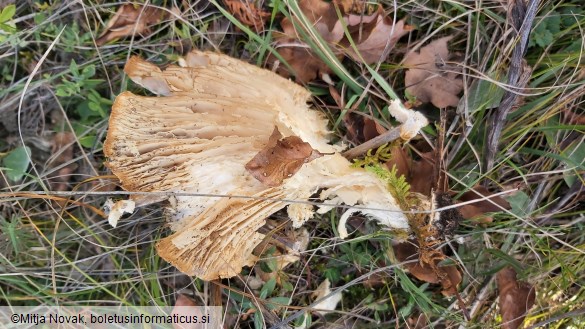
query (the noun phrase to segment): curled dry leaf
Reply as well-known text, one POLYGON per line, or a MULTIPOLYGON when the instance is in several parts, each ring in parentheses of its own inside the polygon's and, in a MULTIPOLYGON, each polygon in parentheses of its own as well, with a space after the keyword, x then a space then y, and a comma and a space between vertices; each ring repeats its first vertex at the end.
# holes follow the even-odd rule
MULTIPOLYGON (((396 174, 398 177, 402 176, 409 177, 411 159, 403 148, 399 146, 393 146, 391 149, 391 157, 385 164, 388 169, 396 168, 396 174)), ((421 193, 417 191, 413 192, 421 193)), ((412 191, 412 185, 411 188, 412 191)))
MULTIPOLYGON (((286 78, 293 76, 295 77, 295 81, 299 83, 306 83, 326 74, 330 74, 332 71, 327 64, 326 64, 310 50, 309 46, 295 39, 287 38, 278 38, 278 44, 275 46, 278 52, 289 65, 291 68, 291 72, 282 64, 277 64, 276 69, 277 73, 286 78)), ((275 63, 275 58, 271 57, 270 61, 275 63)))
POLYGON ((525 282, 517 280, 515 270, 509 266, 500 270, 497 274, 497 282, 499 293, 499 301, 500 311, 502 315, 502 329, 515 329, 521 326, 527 313, 534 304, 536 291, 533 286, 525 282))
POLYGON ((401 37, 405 35, 413 29, 411 26, 406 25, 402 19, 394 24, 391 17, 385 16, 381 7, 379 7, 378 11, 371 16, 349 15, 345 19, 349 29, 356 30, 352 34, 352 38, 356 44, 356 48, 351 47, 349 40, 345 38, 339 41, 346 53, 356 61, 362 62, 369 64, 386 60, 382 57, 387 44, 390 50, 401 37), (368 28, 360 30, 359 26, 364 23, 368 28), (372 21, 369 27, 367 20, 372 21))
POLYGON ((302 165, 322 156, 322 154, 312 148, 310 144, 302 141, 298 136, 290 136, 283 138, 276 126, 266 146, 256 156, 245 165, 246 170, 261 182, 267 186, 275 187, 282 184, 283 180, 292 176, 299 170, 302 165))
POLYGON ((435 284, 440 283, 443 289, 442 293, 446 296, 454 296, 457 292, 457 287, 462 280, 462 276, 456 265, 452 265, 439 267, 438 264, 440 260, 438 259, 434 259, 433 264, 425 263, 423 260, 419 259, 418 246, 414 241, 408 241, 396 244, 393 247, 397 260, 401 262, 416 260, 418 262, 413 262, 405 263, 404 266, 413 276, 422 281, 435 284))
POLYGON ((145 36, 151 33, 151 26, 156 24, 166 18, 167 12, 161 9, 151 6, 126 4, 119 7, 119 8, 115 15, 111 18, 102 34, 96 41, 96 45, 103 45, 111 41, 122 37, 136 35, 134 34, 145 36))
POLYGON ((233 16, 239 21, 245 25, 252 28, 257 32, 259 32, 263 30, 267 19, 270 17, 270 13, 264 11, 260 8, 257 8, 255 4, 251 2, 243 0, 223 0, 224 4, 233 16))
MULTIPOLYGON (((302 12, 312 26, 331 49, 335 55, 339 59, 346 55, 358 61, 370 64, 386 60, 383 56, 386 45, 390 48, 404 35, 412 28, 405 25, 402 20, 392 25, 392 19, 386 16, 381 6, 377 6, 377 10, 371 14, 361 13, 365 6, 365 1, 334 1, 330 2, 321 0, 301 0, 298 4, 302 12), (354 49, 351 45, 350 40, 344 31, 344 25, 347 29, 355 45, 354 49), (342 20, 340 20, 335 6, 339 6, 342 20), (349 11, 358 9, 361 14, 357 15, 349 11)), ((290 66, 297 82, 304 83, 311 81, 320 75, 333 72, 326 64, 309 49, 311 48, 298 37, 307 31, 298 31, 299 28, 306 30, 298 20, 294 22, 286 18, 281 21, 283 35, 277 37, 277 50, 290 66)), ((281 75, 288 77, 290 72, 281 65, 277 70, 281 75)))
MULTIPOLYGON (((410 228, 403 212, 382 210, 400 210, 398 203, 377 176, 361 168, 352 168, 350 162, 338 153, 341 147, 329 144, 327 121, 321 113, 309 108, 307 104, 310 94, 306 89, 271 72, 230 57, 213 53, 194 51, 183 60, 186 67, 170 66, 164 70, 136 57, 131 58, 124 69, 131 79, 163 97, 144 97, 125 92, 116 97, 103 150, 108 158, 107 165, 120 180, 125 190, 146 192, 182 192, 203 194, 204 196, 174 196, 171 213, 171 228, 175 233, 156 244, 159 255, 187 274, 210 280, 235 276, 246 266, 253 265, 257 259, 251 252, 265 238, 259 231, 268 216, 287 206, 289 215, 294 227, 299 227, 313 215, 313 206, 289 200, 307 200, 319 190, 319 198, 333 204, 364 205, 359 211, 387 227, 401 230, 410 228), (284 138, 295 136, 324 156, 302 164, 296 174, 283 180, 281 185, 270 187, 260 182, 245 169, 246 164, 276 139, 272 138, 275 125, 284 138), (245 196, 245 198, 229 197, 230 195, 245 196), (208 197, 209 194, 227 197, 208 197)), ((321 206, 319 211, 325 211, 332 206, 321 206)))
POLYGON ((450 58, 450 54, 446 44, 453 38, 449 36, 435 40, 428 45, 420 49, 420 52, 410 52, 405 55, 404 64, 408 69, 405 74, 406 91, 417 98, 417 100, 425 103, 430 102, 435 106, 439 108, 444 108, 448 106, 457 106, 459 99, 458 94, 462 91, 463 85, 462 79, 454 72, 447 72, 441 68, 450 58))

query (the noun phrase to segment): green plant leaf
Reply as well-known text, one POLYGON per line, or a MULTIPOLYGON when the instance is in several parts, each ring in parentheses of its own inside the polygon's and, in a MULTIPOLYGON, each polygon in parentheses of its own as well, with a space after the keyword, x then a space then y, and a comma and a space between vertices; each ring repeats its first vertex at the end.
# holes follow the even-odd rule
POLYGON ((273 277, 266 282, 261 289, 260 294, 260 298, 263 299, 264 299, 272 294, 275 288, 276 284, 276 279, 277 278, 273 277))
POLYGON ((264 324, 262 318, 262 313, 257 310, 254 314, 254 325, 255 329, 262 329, 264 328, 264 324))
POLYGON ((278 308, 282 305, 289 305, 291 300, 289 297, 288 297, 278 296, 280 297, 275 297, 267 299, 266 307, 270 310, 273 310, 278 308))
POLYGON ((82 71, 82 75, 86 78, 90 78, 94 76, 96 71, 95 66, 96 65, 91 64, 89 65, 87 65, 82 71))
POLYGON ((290 292, 291 291, 293 291, 294 287, 288 280, 284 280, 280 279, 282 280, 281 285, 282 283, 282 290, 290 292))
POLYGON ((75 61, 76 60, 71 60, 70 66, 70 70, 72 74, 76 77, 78 77, 80 76, 80 72, 79 71, 78 66, 75 61))
POLYGON ((504 198, 508 201, 511 207, 511 212, 520 217, 526 216, 526 208, 530 200, 530 197, 525 193, 521 191, 514 193, 514 194, 504 198))
POLYGON ((96 140, 96 136, 94 135, 89 135, 79 138, 79 142, 83 147, 88 148, 92 148, 95 144, 96 140))
POLYGON ((309 328, 311 327, 312 319, 310 314, 306 312, 304 314, 297 318, 293 321, 295 327, 309 328))
POLYGON ((11 4, 2 9, 2 10, 0 13, 0 23, 3 23, 8 21, 12 19, 16 12, 16 6, 13 4, 11 4))
POLYGON ((574 184, 577 179, 576 173, 585 165, 585 142, 582 140, 577 140, 568 146, 562 153, 562 154, 566 156, 567 160, 563 161, 567 167, 576 167, 575 170, 563 172, 563 176, 566 184, 570 187, 574 184))
POLYGON ((3 160, 3 166, 7 169, 6 174, 9 179, 14 182, 20 181, 24 175, 30 163, 30 159, 28 155, 30 152, 30 147, 18 147, 9 152, 7 156, 3 160))

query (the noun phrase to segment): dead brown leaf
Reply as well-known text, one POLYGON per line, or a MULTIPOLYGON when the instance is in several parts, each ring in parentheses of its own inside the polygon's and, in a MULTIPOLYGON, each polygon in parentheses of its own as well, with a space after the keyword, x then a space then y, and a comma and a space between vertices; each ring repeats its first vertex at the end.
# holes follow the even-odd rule
POLYGON ((396 173, 398 177, 402 176, 409 177, 411 159, 407 154, 402 147, 398 146, 394 146, 391 150, 392 157, 386 162, 386 166, 391 170, 395 165, 396 169, 396 173))
POLYGON ((426 46, 421 48, 419 52, 410 52, 405 55, 404 65, 409 68, 406 72, 405 77, 406 91, 423 103, 430 102, 435 106, 439 108, 444 108, 448 106, 457 106, 459 99, 458 94, 462 91, 463 85, 462 79, 454 72, 447 72, 441 68, 451 58, 447 45, 448 41, 452 39, 452 35, 435 40, 426 46))
POLYGON ((388 130, 385 128, 376 121, 375 120, 368 117, 364 117, 363 130, 364 141, 367 141, 372 139, 382 134, 388 130))
POLYGON ((246 170, 259 181, 268 186, 277 186, 282 184, 283 180, 292 176, 300 169, 302 165, 322 156, 322 154, 312 148, 310 144, 303 141, 297 136, 290 136, 283 138, 281 134, 275 126, 275 128, 266 147, 262 150, 251 160, 245 166, 246 170))
MULTIPOLYGON (((324 74, 330 74, 332 71, 322 60, 315 55, 313 53, 307 45, 295 39, 286 38, 282 39, 277 39, 278 46, 277 51, 290 66, 290 70, 282 64, 279 64, 276 69, 276 72, 282 76, 288 78, 294 76, 297 83, 306 83, 315 79, 324 74)), ((276 59, 272 55, 269 59, 269 61, 274 63, 276 59)))
POLYGON ((411 26, 405 25, 403 20, 398 21, 395 25, 390 17, 385 16, 381 6, 378 11, 374 14, 370 16, 348 15, 346 21, 348 28, 357 27, 349 30, 355 30, 352 34, 352 38, 356 45, 357 52, 350 45, 349 39, 345 38, 340 43, 344 48, 346 53, 356 61, 363 62, 370 64, 385 60, 382 56, 387 44, 389 49, 393 48, 394 44, 403 36, 413 29, 411 26), (359 25, 365 23, 367 28, 361 28, 363 31, 360 33, 359 25), (367 21, 372 21, 369 25, 367 21))
POLYGON ((441 260, 435 259, 432 265, 425 262, 419 258, 418 245, 413 241, 411 240, 394 245, 393 247, 397 260, 401 262, 415 260, 416 258, 417 262, 413 262, 405 263, 404 266, 413 276, 422 281, 434 284, 440 283, 443 289, 442 293, 446 296, 454 296, 457 292, 457 287, 462 280, 462 276, 456 265, 452 265, 439 267, 438 264, 441 260))
POLYGON ((428 326, 430 323, 428 317, 423 313, 421 313, 417 316, 412 316, 407 320, 408 322, 408 328, 411 329, 425 329, 430 327, 428 326))
POLYGON ((510 209, 510 205, 506 200, 499 196, 491 197, 494 193, 489 191, 484 187, 479 184, 472 189, 462 194, 458 201, 461 202, 465 202, 477 200, 477 201, 463 206, 459 208, 461 215, 466 219, 476 219, 483 223, 489 223, 493 221, 492 216, 483 216, 487 213, 502 211, 502 208, 506 209, 510 209), (481 200, 483 197, 478 194, 488 197, 492 202, 485 200, 481 200))
POLYGON ((535 301, 535 290, 533 286, 523 281, 517 281, 515 270, 509 266, 500 270, 497 274, 497 282, 499 293, 499 301, 500 311, 502 315, 502 329, 515 329, 521 326, 527 313, 533 305, 535 301))
MULTIPOLYGON (((321 59, 312 52, 307 44, 299 40, 300 37, 296 29, 292 20, 288 18, 284 18, 281 22, 281 26, 283 31, 283 35, 276 35, 277 51, 290 66, 290 70, 283 65, 278 65, 277 72, 284 77, 294 76, 297 83, 306 83, 313 80, 322 75, 331 73, 332 71, 321 59)), ((327 2, 320 0, 300 0, 299 5, 300 9, 324 40, 328 43, 337 43, 343 36, 343 31, 332 31, 338 19, 333 3, 327 2)), ((268 62, 276 62, 275 58, 271 56, 268 62)))
POLYGON ((394 148, 392 151, 393 158, 386 162, 386 166, 391 169, 393 165, 397 165, 397 174, 405 176, 406 180, 411 186, 410 191, 419 193, 425 195, 430 196, 432 187, 434 182, 432 179, 435 171, 435 166, 433 160, 433 152, 421 153, 421 160, 414 160, 403 151, 399 152, 394 148))
POLYGON ((357 113, 351 112, 343 116, 343 121, 345 126, 347 130, 347 137, 349 141, 355 145, 359 145, 378 136, 387 131, 384 127, 374 120, 367 116, 357 113))
MULTIPOLYGON (((188 297, 180 293, 177 298, 171 314, 172 315, 187 317, 191 317, 196 316, 199 318, 204 315, 203 313, 195 302, 195 301, 188 297)), ((201 329, 206 326, 203 324, 198 323, 194 323, 184 324, 186 323, 177 324, 173 323, 173 329, 201 329)))
MULTIPOLYGON (((299 7, 310 23, 332 50, 336 57, 340 59, 347 55, 358 61, 362 61, 368 64, 374 63, 385 58, 381 58, 388 43, 391 48, 400 37, 412 29, 400 21, 394 25, 389 17, 385 16, 382 6, 376 6, 377 10, 371 14, 365 13, 366 1, 335 1, 329 2, 321 0, 300 0, 299 7), (344 33, 344 25, 346 26, 350 36, 356 45, 356 49, 350 46, 349 38, 344 33), (337 9, 339 9, 342 19, 338 17, 337 9), (360 15, 355 14, 355 10, 360 10, 360 15)), ((320 75, 331 72, 328 66, 319 58, 313 54, 308 45, 298 39, 301 34, 297 29, 301 22, 294 22, 290 19, 286 18, 281 21, 283 35, 277 38, 277 51, 290 64, 292 72, 288 73, 286 68, 279 67, 278 72, 286 77, 291 74, 295 76, 297 82, 305 83, 314 79, 320 75)), ((270 62, 276 62, 273 57, 270 62)))
POLYGON ((268 18, 270 17, 270 13, 266 12, 260 8, 257 8, 253 2, 249 2, 244 0, 222 0, 227 8, 234 17, 243 24, 254 29, 257 33, 258 32, 262 31, 268 18))
POLYGON ((151 33, 151 26, 158 23, 162 20, 167 17, 167 12, 155 7, 138 5, 127 4, 120 6, 114 17, 112 17, 101 35, 96 41, 96 45, 103 45, 115 39, 127 36, 137 35, 146 36, 151 33))

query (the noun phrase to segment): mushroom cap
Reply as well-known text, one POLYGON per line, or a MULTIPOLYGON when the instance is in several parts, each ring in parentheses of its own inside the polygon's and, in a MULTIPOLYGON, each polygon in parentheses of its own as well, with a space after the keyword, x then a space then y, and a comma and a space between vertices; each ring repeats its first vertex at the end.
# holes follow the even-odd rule
POLYGON ((337 153, 342 147, 329 144, 327 121, 320 112, 310 109, 307 102, 311 94, 302 87, 271 72, 227 56, 208 52, 193 51, 184 58, 185 67, 169 66, 164 70, 137 57, 131 57, 124 69, 131 79, 161 97, 139 96, 127 91, 119 95, 113 105, 104 151, 108 159, 107 165, 120 180, 124 190, 145 192, 180 192, 172 209, 171 228, 175 233, 157 243, 159 255, 185 273, 207 280, 236 276, 243 267, 252 265, 257 260, 251 251, 265 237, 257 232, 268 216, 290 204, 289 214, 297 227, 313 215, 312 206, 296 203, 308 198, 322 188, 321 198, 349 205, 361 205, 395 211, 359 209, 363 213, 390 227, 406 229, 408 224, 397 203, 376 176, 358 168, 350 168, 350 162, 337 153), (278 186, 265 186, 246 170, 246 164, 267 146, 275 126, 284 137, 297 136, 324 156, 303 164, 298 172, 278 186))

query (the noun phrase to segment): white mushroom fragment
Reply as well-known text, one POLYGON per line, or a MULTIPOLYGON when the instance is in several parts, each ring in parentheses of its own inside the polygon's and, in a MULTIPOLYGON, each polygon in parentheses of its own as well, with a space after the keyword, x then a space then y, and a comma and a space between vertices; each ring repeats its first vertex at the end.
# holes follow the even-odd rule
POLYGON ((408 229, 408 223, 395 200, 376 176, 362 169, 350 167, 350 162, 339 154, 340 146, 329 145, 327 121, 320 112, 308 108, 309 91, 271 72, 223 55, 194 51, 185 57, 186 67, 171 66, 163 70, 136 57, 131 58, 124 69, 130 78, 161 97, 147 97, 125 92, 118 96, 113 106, 104 152, 108 158, 108 165, 126 190, 145 192, 175 192, 198 194, 194 196, 177 195, 171 226, 175 233, 159 242, 157 248, 160 255, 183 272, 207 280, 236 276, 246 266, 252 265, 256 260, 251 251, 265 237, 257 232, 268 216, 290 204, 288 212, 295 226, 300 227, 313 213, 313 207, 301 202, 320 190, 320 198, 336 204, 358 205, 373 209, 358 209, 364 214, 391 228, 408 229), (274 142, 275 127, 284 139, 299 138, 315 151, 279 184, 268 186, 256 179, 245 167, 260 152, 274 142))

